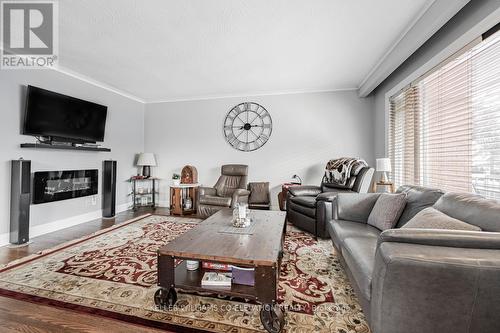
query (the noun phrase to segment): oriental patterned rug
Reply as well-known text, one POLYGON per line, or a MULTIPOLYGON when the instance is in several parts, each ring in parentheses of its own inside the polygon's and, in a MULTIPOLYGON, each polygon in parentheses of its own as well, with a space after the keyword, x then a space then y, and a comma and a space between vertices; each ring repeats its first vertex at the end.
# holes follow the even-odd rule
MULTIPOLYGON (((263 331, 259 317, 259 306, 242 300, 183 292, 178 294, 177 306, 170 311, 157 308, 154 303, 153 296, 156 290, 156 250, 186 231, 196 227, 200 220, 195 219, 150 215, 107 229, 86 237, 11 263, 0 269, 0 295, 27 301, 60 307, 154 327, 178 331, 249 332, 263 331)), ((368 333, 369 329, 353 291, 330 242, 326 240, 316 240, 309 235, 290 226, 287 231, 279 285, 279 304, 286 309, 286 332, 309 332, 368 333)))

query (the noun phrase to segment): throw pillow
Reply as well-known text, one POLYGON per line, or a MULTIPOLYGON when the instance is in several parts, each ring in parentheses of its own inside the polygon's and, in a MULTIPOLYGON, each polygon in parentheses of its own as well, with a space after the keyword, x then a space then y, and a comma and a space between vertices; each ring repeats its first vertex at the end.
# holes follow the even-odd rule
POLYGON ((456 230, 477 231, 481 231, 482 229, 476 226, 459 220, 449 216, 442 212, 432 207, 428 207, 418 213, 409 221, 401 228, 415 228, 438 229, 456 230))
POLYGON ((250 183, 249 184, 249 189, 250 193, 248 201, 252 204, 265 204, 269 203, 269 182, 252 182, 250 183))
POLYGON ((407 203, 405 208, 395 228, 401 227, 406 223, 412 218, 419 212, 425 208, 433 206, 436 202, 443 194, 442 190, 410 185, 403 185, 398 189, 398 193, 407 193, 407 203))
POLYGON ((383 231, 385 230, 394 228, 398 221, 405 207, 406 203, 406 193, 392 194, 383 193, 379 197, 376 202, 368 218, 367 223, 383 231))

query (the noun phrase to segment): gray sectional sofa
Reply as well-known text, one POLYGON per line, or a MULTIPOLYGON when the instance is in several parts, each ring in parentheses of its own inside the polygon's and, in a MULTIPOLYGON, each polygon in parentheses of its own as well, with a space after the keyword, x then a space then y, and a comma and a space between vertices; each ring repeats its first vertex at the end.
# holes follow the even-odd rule
POLYGON ((475 332, 479 333, 500 332, 500 203, 473 195, 465 194, 444 193, 439 190, 413 186, 403 186, 397 192, 407 192, 407 204, 395 228, 383 232, 367 224, 367 219, 380 194, 375 193, 359 194, 338 194, 335 217, 327 226, 331 239, 341 258, 364 311, 373 333, 392 333, 433 332, 446 333, 475 332), (456 219, 480 227, 483 231, 467 231, 400 228, 420 211, 430 206, 456 219))

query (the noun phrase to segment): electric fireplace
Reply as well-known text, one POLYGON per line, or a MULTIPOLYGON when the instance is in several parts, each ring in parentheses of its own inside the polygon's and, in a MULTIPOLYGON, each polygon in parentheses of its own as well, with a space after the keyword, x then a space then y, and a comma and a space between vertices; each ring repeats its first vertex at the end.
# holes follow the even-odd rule
POLYGON ((98 193, 98 169, 93 169, 89 170, 78 170, 34 172, 33 191, 33 203, 36 204, 69 199, 93 195, 98 193))

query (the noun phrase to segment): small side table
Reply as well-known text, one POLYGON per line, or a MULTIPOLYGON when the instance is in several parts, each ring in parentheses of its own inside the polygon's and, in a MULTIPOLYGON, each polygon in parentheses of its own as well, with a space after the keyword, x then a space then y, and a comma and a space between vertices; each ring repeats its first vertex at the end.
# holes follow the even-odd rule
POLYGON ((178 185, 170 185, 170 215, 176 215, 181 216, 195 214, 197 205, 197 195, 199 184, 182 184, 178 185), (189 202, 191 203, 189 206, 189 202))
POLYGON ((286 201, 288 190, 290 187, 295 186, 299 186, 302 184, 300 183, 283 183, 282 185, 282 189, 280 193, 278 193, 278 199, 279 207, 281 211, 285 211, 286 209, 286 201))
POLYGON ((395 187, 393 183, 387 183, 377 182, 375 185, 375 192, 378 193, 394 193, 395 191, 395 187))
POLYGON ((157 181, 160 179, 152 177, 148 178, 143 178, 131 177, 132 186, 133 208, 134 211, 141 207, 150 207, 154 209, 156 208, 157 186, 157 181))

